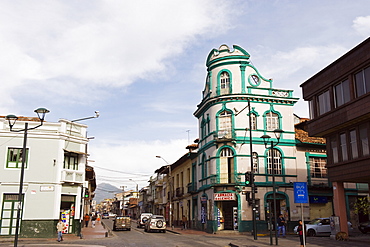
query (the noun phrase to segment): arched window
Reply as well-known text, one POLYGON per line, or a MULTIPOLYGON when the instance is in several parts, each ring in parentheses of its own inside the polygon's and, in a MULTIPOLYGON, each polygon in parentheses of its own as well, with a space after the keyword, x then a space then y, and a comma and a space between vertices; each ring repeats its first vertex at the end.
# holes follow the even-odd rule
POLYGON ((254 173, 259 173, 259 167, 258 158, 258 154, 255 152, 253 152, 252 155, 253 165, 253 169, 254 173))
POLYGON ((267 173, 269 174, 273 174, 272 171, 273 173, 272 166, 273 168, 272 163, 275 165, 274 166, 275 174, 282 174, 282 163, 281 154, 279 150, 277 149, 273 149, 273 162, 272 162, 271 150, 271 148, 268 152, 267 163, 267 173))
POLYGON ((234 157, 233 159, 234 153, 230 148, 224 148, 221 150, 220 157, 220 183, 234 183, 235 181, 234 162, 234 157))
POLYGON ((275 129, 279 129, 279 118, 278 114, 274 113, 271 111, 266 114, 266 130, 270 131, 274 131, 275 129))
POLYGON ((229 94, 230 92, 230 76, 228 72, 225 71, 221 73, 220 78, 220 93, 223 94, 229 94))
POLYGON ((232 127, 231 112, 227 111, 224 111, 220 113, 218 119, 219 123, 219 127, 218 138, 231 138, 232 136, 232 127))

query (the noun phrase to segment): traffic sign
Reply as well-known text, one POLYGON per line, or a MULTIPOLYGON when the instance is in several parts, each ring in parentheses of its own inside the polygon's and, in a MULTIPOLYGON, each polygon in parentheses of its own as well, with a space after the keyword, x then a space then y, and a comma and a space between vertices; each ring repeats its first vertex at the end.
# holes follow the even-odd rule
POLYGON ((294 182, 294 202, 297 203, 308 203, 308 194, 307 183, 305 182, 294 182))

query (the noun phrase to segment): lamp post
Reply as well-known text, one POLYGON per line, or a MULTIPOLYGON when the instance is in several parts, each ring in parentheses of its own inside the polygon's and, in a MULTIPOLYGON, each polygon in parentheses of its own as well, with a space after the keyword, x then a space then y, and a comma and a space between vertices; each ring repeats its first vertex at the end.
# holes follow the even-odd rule
POLYGON ((167 164, 167 168, 169 171, 169 178, 168 176, 169 184, 169 215, 169 224, 171 228, 172 226, 172 175, 171 166, 168 161, 167 161, 161 156, 156 156, 156 158, 160 158, 166 162, 167 164))
MULTIPOLYGON (((270 144, 271 160, 272 179, 273 193, 273 202, 274 206, 273 210, 274 214, 275 237, 275 242, 277 246, 278 244, 278 238, 276 226, 277 222, 276 202, 276 194, 275 177, 276 169, 274 159, 274 155, 273 148, 279 144, 281 133, 283 133, 283 130, 279 129, 275 129, 274 132, 277 141, 274 145, 274 143, 271 139, 271 142, 270 140, 271 137, 269 135, 265 135, 261 136, 264 142, 265 148, 268 148, 268 144, 270 144)), ((272 245, 272 229, 270 224, 270 245, 272 245)), ((271 212, 271 207, 270 210, 271 212)), ((271 220, 271 215, 270 218, 271 220)))
POLYGON ((18 117, 14 115, 7 115, 6 118, 8 121, 11 133, 12 132, 19 132, 24 131, 23 143, 22 154, 22 163, 21 168, 20 181, 18 197, 18 203, 17 214, 16 227, 15 232, 14 247, 18 247, 18 239, 20 224, 22 206, 22 198, 24 174, 26 156, 26 152, 27 138, 28 130, 32 130, 37 128, 43 125, 45 114, 49 112, 50 111, 45 108, 38 108, 33 112, 37 113, 39 119, 41 123, 38 125, 34 127, 30 128, 28 128, 28 122, 25 122, 25 124, 24 129, 21 129, 13 130, 13 128, 15 124, 18 119, 18 117))
POLYGON ((249 144, 250 154, 251 174, 252 182, 251 180, 252 198, 252 216, 253 228, 253 232, 254 240, 257 240, 257 231, 256 212, 256 199, 255 201, 256 186, 254 180, 254 176, 253 157, 253 152, 252 133, 252 126, 251 109, 251 105, 249 97, 247 100, 248 104, 246 107, 245 107, 240 111, 235 114, 235 116, 238 116, 242 111, 248 107, 249 125, 249 144))
POLYGON ((138 184, 135 180, 131 179, 128 179, 131 181, 135 183, 136 185, 136 196, 137 200, 136 211, 136 217, 140 216, 139 215, 139 210, 138 206, 139 208, 138 201, 139 196, 138 193, 139 193, 138 188, 138 184))

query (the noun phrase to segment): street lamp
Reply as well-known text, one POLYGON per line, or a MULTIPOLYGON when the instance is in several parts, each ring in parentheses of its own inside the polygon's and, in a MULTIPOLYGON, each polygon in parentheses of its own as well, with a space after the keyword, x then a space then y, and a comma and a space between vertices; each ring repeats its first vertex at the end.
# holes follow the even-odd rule
POLYGON ((253 152, 252 133, 252 124, 251 109, 251 105, 249 97, 247 100, 248 103, 249 104, 240 111, 237 111, 234 107, 234 109, 237 113, 234 115, 237 116, 245 109, 248 108, 249 124, 249 142, 250 156, 251 172, 250 170, 252 181, 251 186, 252 192, 251 190, 252 198, 252 214, 253 232, 254 240, 257 240, 257 231, 256 212, 256 202, 255 198, 256 194, 256 185, 254 181, 254 176, 253 157, 253 152))
POLYGON ((169 183, 169 215, 169 224, 171 228, 172 226, 172 175, 171 166, 168 161, 167 161, 161 156, 156 156, 156 158, 159 158, 163 160, 167 163, 167 166, 166 166, 169 171, 168 179, 169 183))
MULTIPOLYGON (((132 179, 128 179, 131 181, 135 183, 136 185, 136 191, 138 194, 138 183, 134 180, 132 179)), ((136 197, 138 197, 138 195, 137 193, 136 197)))
MULTIPOLYGON (((274 143, 271 139, 271 142, 270 140, 271 137, 269 135, 265 135, 261 136, 264 142, 265 148, 268 148, 268 144, 270 144, 271 160, 272 180, 273 178, 272 184, 273 182, 273 190, 274 216, 275 236, 275 241, 277 246, 278 244, 278 238, 276 226, 277 222, 276 202, 276 193, 275 178, 276 166, 275 168, 274 155, 273 148, 279 144, 280 139, 281 135, 284 131, 280 129, 275 129, 274 132, 277 141, 274 145, 274 143)), ((272 245, 272 229, 270 224, 270 245, 272 245)), ((270 207, 270 211, 271 213, 271 209, 270 207)), ((271 221, 271 217, 270 215, 270 219, 271 221)))
POLYGON ((30 130, 35 129, 43 125, 45 114, 49 112, 50 111, 45 108, 39 108, 34 111, 37 114, 40 121, 40 124, 34 127, 30 128, 28 128, 28 122, 25 122, 25 126, 24 129, 21 129, 13 130, 13 128, 15 124, 18 119, 18 117, 14 115, 7 115, 6 118, 8 121, 11 133, 12 132, 19 132, 24 131, 23 145, 22 152, 22 164, 21 168, 20 181, 18 197, 18 201, 17 216, 15 234, 14 247, 17 247, 18 243, 18 239, 20 224, 22 204, 22 196, 23 186, 24 174, 26 155, 27 135, 28 130, 30 130))

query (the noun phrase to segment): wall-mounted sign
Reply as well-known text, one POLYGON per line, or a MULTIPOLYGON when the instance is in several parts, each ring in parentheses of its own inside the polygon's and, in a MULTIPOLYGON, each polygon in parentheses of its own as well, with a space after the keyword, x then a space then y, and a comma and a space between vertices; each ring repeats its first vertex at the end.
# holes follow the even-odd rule
POLYGON ((54 186, 40 186, 40 191, 43 192, 50 192, 54 191, 54 186))
POLYGON ((214 201, 227 201, 236 200, 235 193, 218 193, 214 194, 214 201))

